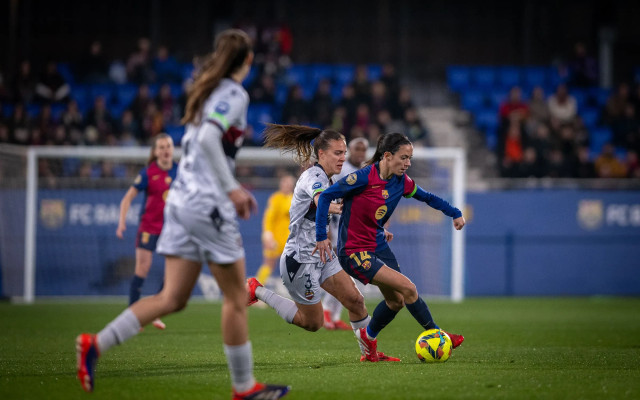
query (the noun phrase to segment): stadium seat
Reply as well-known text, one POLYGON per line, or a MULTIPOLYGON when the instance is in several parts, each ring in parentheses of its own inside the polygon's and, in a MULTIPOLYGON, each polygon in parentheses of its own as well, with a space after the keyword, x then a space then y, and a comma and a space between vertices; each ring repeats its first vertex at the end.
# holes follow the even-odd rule
POLYGON ((171 92, 171 94, 174 99, 178 99, 182 94, 183 93, 183 89, 182 84, 172 83, 174 84, 170 84, 171 92))
POLYGON ((92 103, 89 87, 85 85, 74 84, 70 86, 70 97, 75 100, 78 104, 80 106, 88 103, 92 103))
POLYGON ((275 96, 276 104, 281 105, 283 105, 286 101, 288 97, 289 89, 286 84, 278 84, 276 88, 276 92, 275 96))
POLYGON ((258 69, 254 67, 250 69, 249 73, 242 83, 245 88, 247 88, 251 86, 254 82, 258 75, 258 69))
POLYGON ((59 120, 66 109, 66 104, 61 103, 57 102, 59 103, 53 103, 51 106, 51 112, 52 116, 55 120, 59 120))
POLYGON ((102 96, 105 100, 107 104, 112 100, 113 89, 112 85, 108 84, 94 84, 90 86, 91 103, 93 103, 97 97, 102 96))
POLYGON ((255 132, 261 132, 265 128, 265 124, 274 122, 273 113, 273 107, 271 104, 263 103, 258 103, 254 104, 250 104, 247 115, 247 122, 253 126, 255 132))
POLYGON ((611 142, 613 136, 610 128, 606 127, 599 127, 601 128, 596 128, 590 131, 590 150, 591 154, 597 155, 601 153, 602 147, 607 143, 611 142))
POLYGON ((498 111, 492 108, 482 109, 477 111, 474 115, 476 126, 480 129, 486 132, 488 130, 497 130, 500 122, 499 118, 498 111))
POLYGON ((333 75, 334 73, 333 66, 328 64, 311 64, 309 67, 309 76, 310 80, 316 84, 323 79, 328 79, 333 80, 333 75))
POLYGON ((171 137, 173 141, 175 146, 180 146, 182 138, 184 135, 185 131, 184 126, 180 125, 167 125, 165 128, 165 132, 171 137))
POLYGON ((75 77, 73 73, 72 69, 69 63, 65 63, 61 62, 57 64, 57 69, 58 73, 62 76, 66 83, 71 84, 75 83, 75 77))
POLYGON ((455 92, 459 93, 468 89, 470 85, 470 68, 465 66, 449 66, 447 69, 447 82, 450 89, 455 92))
POLYGON ((25 109, 27 114, 30 118, 34 118, 39 114, 41 109, 41 105, 34 103, 29 103, 31 104, 27 104, 25 109))
POLYGON ((350 64, 339 64, 334 66, 334 76, 335 82, 342 86, 346 84, 350 83, 354 80, 355 76, 355 66, 350 64))
POLYGON ((368 68, 368 72, 369 80, 371 81, 375 81, 380 79, 382 75, 382 66, 379 64, 369 64, 367 68, 368 68))
POLYGON ((497 148, 498 142, 498 138, 497 129, 498 128, 494 129, 487 128, 485 131, 485 138, 487 146, 487 148, 491 150, 495 150, 497 148))
POLYGON ((138 86, 131 84, 125 84, 121 85, 115 85, 115 97, 116 103, 128 106, 130 105, 136 96, 138 91, 138 86))
POLYGON ((596 106, 601 108, 605 106, 608 100, 611 95, 611 90, 607 88, 594 87, 590 89, 589 94, 592 101, 592 105, 596 106))
POLYGON ((517 67, 513 66, 506 66, 498 68, 497 82, 506 89, 509 89, 514 86, 521 86, 520 77, 520 71, 517 67))
POLYGON ((496 68, 492 67, 475 67, 471 69, 472 81, 475 87, 482 88, 491 88, 495 84, 496 78, 496 68))
POLYGON ((578 112, 588 130, 592 130, 598 125, 600 116, 600 110, 596 108, 590 107, 585 107, 578 112))
POLYGON ((461 101, 461 107, 465 110, 475 113, 478 110, 484 107, 485 103, 485 97, 482 91, 473 91, 469 90, 462 94, 461 101))
MULTIPOLYGON (((496 113, 500 105, 508 99, 509 95, 509 89, 503 88, 494 88, 487 93, 487 96, 491 105, 496 108, 496 113)), ((525 98, 523 95, 523 99, 525 98)))
POLYGON ((569 92, 576 100, 577 105, 578 109, 579 112, 587 106, 587 98, 588 100, 587 92, 581 89, 573 88, 575 89, 570 89, 569 92))
POLYGON ((310 70, 308 65, 300 64, 290 66, 285 72, 285 81, 288 85, 297 84, 295 83, 302 84, 306 83, 309 79, 310 73, 309 75, 309 70, 310 70))
POLYGON ((531 66, 529 67, 525 67, 523 73, 524 77, 523 82, 528 87, 532 88, 536 86, 541 86, 546 88, 548 83, 547 74, 547 69, 544 67, 531 66))
POLYGON ((183 81, 185 79, 189 79, 191 78, 195 68, 193 64, 191 63, 184 63, 181 68, 183 81))
POLYGON ((2 108, 2 116, 4 116, 4 118, 8 118, 13 114, 15 107, 15 105, 13 104, 4 104, 2 108))

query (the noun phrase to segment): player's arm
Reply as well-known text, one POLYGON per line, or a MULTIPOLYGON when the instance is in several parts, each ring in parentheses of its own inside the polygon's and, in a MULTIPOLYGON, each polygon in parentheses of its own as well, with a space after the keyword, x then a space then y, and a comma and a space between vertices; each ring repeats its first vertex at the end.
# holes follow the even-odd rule
POLYGON ((460 230, 465 225, 465 221, 461 211, 457 208, 450 205, 447 201, 432 193, 426 191, 416 184, 415 185, 413 192, 405 197, 412 197, 427 204, 433 208, 441 211, 446 215, 452 218, 455 229, 460 230))
POLYGON ((126 229, 126 217, 130 208, 132 202, 139 192, 135 186, 131 186, 125 194, 122 199, 120 203, 119 218, 118 226, 116 232, 116 236, 121 239, 123 238, 123 234, 126 229))
POLYGON ((197 138, 198 145, 206 156, 221 187, 228 195, 230 199, 233 203, 240 218, 246 219, 250 216, 251 212, 257 209, 257 204, 255 199, 252 195, 242 188, 233 175, 222 146, 222 130, 214 123, 204 123, 197 138))

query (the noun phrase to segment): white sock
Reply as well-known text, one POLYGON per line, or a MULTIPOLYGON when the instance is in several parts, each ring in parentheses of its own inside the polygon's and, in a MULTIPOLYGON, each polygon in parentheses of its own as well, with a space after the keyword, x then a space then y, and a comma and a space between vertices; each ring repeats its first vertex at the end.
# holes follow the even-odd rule
POLYGON ((257 287, 255 293, 256 293, 256 297, 264 302, 272 308, 286 321, 291 324, 298 310, 296 304, 291 300, 278 295, 272 291, 263 287, 257 287))
POLYGON ((232 385, 236 392, 242 393, 252 389, 255 384, 255 379, 253 375, 253 362, 251 341, 247 341, 245 344, 239 345, 223 345, 231 377, 232 385))
POLYGON ((341 315, 343 307, 342 305, 335 297, 328 293, 325 293, 322 302, 324 309, 329 311, 331 315, 333 321, 337 321, 341 319, 341 315))
POLYGON ((370 321, 371 318, 368 314, 367 317, 359 321, 350 321, 353 330, 360 348, 361 353, 362 355, 366 355, 365 350, 363 346, 358 339, 357 331, 362 328, 366 328, 368 325, 370 321))
POLYGON ((102 330, 97 335, 98 348, 101 354, 105 352, 116 344, 120 344, 126 340, 138 334, 140 330, 140 324, 134 313, 128 308, 117 317, 102 330))

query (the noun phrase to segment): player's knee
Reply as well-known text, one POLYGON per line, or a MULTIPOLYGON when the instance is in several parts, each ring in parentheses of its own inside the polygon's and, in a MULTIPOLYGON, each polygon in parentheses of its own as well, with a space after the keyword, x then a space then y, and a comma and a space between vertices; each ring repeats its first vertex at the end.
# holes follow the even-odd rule
POLYGON ((165 298, 164 302, 165 308, 167 313, 171 313, 180 311, 186 308, 188 301, 188 299, 173 298, 165 298))
POLYGON ((366 311, 364 298, 360 292, 349 295, 345 300, 344 305, 349 311, 359 313, 364 310, 366 311))
POLYGON ((415 302, 418 298, 418 294, 416 286, 410 281, 407 282, 407 283, 403 285, 401 292, 404 298, 404 302, 410 304, 415 302))

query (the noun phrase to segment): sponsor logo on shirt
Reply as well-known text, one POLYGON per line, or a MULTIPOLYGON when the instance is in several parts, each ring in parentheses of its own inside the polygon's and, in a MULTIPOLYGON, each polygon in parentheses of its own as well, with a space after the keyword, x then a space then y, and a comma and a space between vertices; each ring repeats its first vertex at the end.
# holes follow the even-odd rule
POLYGON ((357 180, 357 175, 354 173, 352 173, 347 176, 346 181, 347 184, 351 185, 355 184, 357 180))
POLYGON ((378 220, 382 219, 386 214, 387 212, 387 207, 386 205, 382 205, 376 210, 375 214, 375 218, 378 220))
POLYGON ((221 101, 216 105, 215 110, 215 112, 221 114, 225 114, 229 111, 230 107, 229 103, 222 101, 221 101))
POLYGON ((323 185, 319 182, 317 182, 313 184, 312 189, 314 189, 314 190, 319 188, 323 185))

